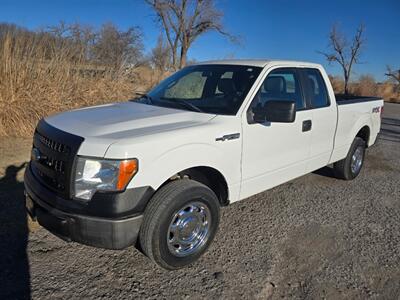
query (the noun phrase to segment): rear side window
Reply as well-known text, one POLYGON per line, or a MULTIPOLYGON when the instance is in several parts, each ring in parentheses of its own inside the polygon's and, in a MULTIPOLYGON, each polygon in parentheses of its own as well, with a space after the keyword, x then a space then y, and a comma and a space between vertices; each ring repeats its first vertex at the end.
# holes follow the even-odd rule
POLYGON ((310 101, 312 108, 317 108, 326 107, 330 105, 329 99, 325 83, 321 75, 319 70, 315 69, 304 69, 303 71, 305 76, 306 82, 305 87, 306 85, 306 94, 310 101))
POLYGON ((267 77, 261 86, 254 99, 251 105, 252 108, 257 106, 263 106, 267 102, 271 100, 278 100, 295 101, 297 110, 304 109, 304 104, 303 99, 299 82, 297 75, 296 69, 292 68, 280 68, 272 71, 267 77))

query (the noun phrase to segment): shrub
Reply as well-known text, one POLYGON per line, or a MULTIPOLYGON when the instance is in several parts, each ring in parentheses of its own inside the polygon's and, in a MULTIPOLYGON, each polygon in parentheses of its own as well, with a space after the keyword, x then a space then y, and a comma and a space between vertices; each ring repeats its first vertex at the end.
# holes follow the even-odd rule
MULTIPOLYGON (((377 83, 372 75, 361 75, 358 80, 349 84, 349 92, 351 95, 370 96, 375 96, 380 97, 389 102, 400 102, 400 93, 397 88, 396 84, 389 80, 382 83, 377 83)), ((335 76, 329 76, 329 77, 334 90, 336 94, 343 94, 344 90, 344 81, 341 77, 335 76)))
MULTIPOLYGON (((77 38, 77 27, 75 27, 75 35, 58 35, 56 31, 38 32, 32 32, 13 26, 1 25, 0 30, 0 136, 30 136, 39 119, 50 114, 80 107, 116 101, 123 101, 133 97, 135 90, 146 90, 155 83, 152 69, 145 66, 138 67, 131 64, 116 64, 112 61, 108 64, 102 64, 89 53, 90 47, 95 45, 92 39, 77 38)), ((131 47, 129 54, 131 59, 134 52, 131 47)), ((108 31, 111 25, 107 25, 108 31)))

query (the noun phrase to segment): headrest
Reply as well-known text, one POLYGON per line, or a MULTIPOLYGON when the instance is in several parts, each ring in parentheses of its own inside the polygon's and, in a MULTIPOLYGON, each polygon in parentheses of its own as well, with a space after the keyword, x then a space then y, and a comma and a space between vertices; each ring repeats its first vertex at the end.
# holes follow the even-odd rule
POLYGON ((314 94, 316 93, 315 84, 314 80, 312 78, 308 78, 309 84, 310 86, 310 90, 311 88, 313 94, 314 94))
POLYGON ((229 95, 234 93, 235 91, 235 87, 232 79, 227 78, 223 78, 219 80, 218 85, 218 90, 222 92, 226 95, 229 95))
POLYGON ((266 81, 264 85, 264 89, 268 92, 279 93, 285 92, 286 90, 286 84, 285 80, 283 76, 271 76, 267 78, 266 81))
POLYGON ((241 71, 243 72, 233 72, 232 80, 233 80, 236 90, 240 92, 244 92, 248 86, 249 81, 251 81, 253 74, 251 73, 245 72, 241 71))

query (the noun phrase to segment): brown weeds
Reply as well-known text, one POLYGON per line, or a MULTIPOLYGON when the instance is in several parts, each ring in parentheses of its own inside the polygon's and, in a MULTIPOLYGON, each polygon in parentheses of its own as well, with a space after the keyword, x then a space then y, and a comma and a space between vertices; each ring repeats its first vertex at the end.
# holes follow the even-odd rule
MULTIPOLYGON (((349 93, 352 95, 369 96, 373 96, 380 97, 389 102, 396 102, 400 103, 400 93, 399 88, 395 83, 388 80, 381 83, 376 82, 373 76, 369 75, 361 75, 358 80, 350 83, 349 86, 349 93)), ((343 94, 344 90, 344 82, 342 78, 337 76, 329 76, 332 85, 335 93, 339 94, 343 94)))
MULTIPOLYGON (((0 30, 0 136, 31 136, 38 120, 51 114, 81 107, 117 101, 124 101, 134 97, 136 91, 146 91, 167 74, 144 64, 128 67, 120 64, 104 63, 104 51, 100 52, 103 56, 96 57, 96 53, 87 53, 93 50, 99 51, 99 45, 93 45, 90 37, 99 35, 79 25, 70 26, 78 38, 73 35, 65 37, 53 32, 34 32, 12 28, 5 30, 0 30)), ((350 92, 354 94, 381 96, 387 101, 400 102, 400 95, 399 90, 393 82, 378 83, 370 76, 362 76, 358 82, 351 83, 350 92)), ((330 77, 336 93, 341 93, 343 89, 343 81, 337 77, 330 77)), ((112 42, 116 45, 118 50, 119 41, 103 42, 107 47, 112 42)), ((110 24, 106 29, 118 33, 110 24)), ((62 32, 64 28, 59 28, 58 32, 62 32)), ((116 61, 122 61, 120 55, 116 61)), ((120 34, 124 39, 127 35, 120 34)))
POLYGON ((132 98, 136 90, 146 90, 152 85, 155 77, 151 69, 145 67, 137 68, 118 68, 89 63, 85 58, 84 48, 75 47, 63 40, 58 40, 48 34, 30 34, 22 32, 16 34, 11 32, 0 35, 0 136, 30 136, 39 119, 45 116, 59 112, 76 108, 109 102, 122 101, 132 98))

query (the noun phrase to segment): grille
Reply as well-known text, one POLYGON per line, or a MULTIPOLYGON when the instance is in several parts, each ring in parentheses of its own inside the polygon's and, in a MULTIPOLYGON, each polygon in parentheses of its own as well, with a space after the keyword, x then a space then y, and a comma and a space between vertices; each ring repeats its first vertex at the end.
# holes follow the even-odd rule
POLYGON ((56 177, 49 176, 41 170, 36 166, 32 166, 33 172, 36 176, 36 177, 40 177, 40 178, 46 185, 52 189, 60 192, 61 193, 65 191, 65 185, 63 182, 59 182, 56 177))
POLYGON ((41 120, 38 125, 34 134, 32 155, 31 162, 31 169, 34 175, 46 186, 61 196, 66 197, 70 197, 70 190, 69 192, 72 168, 75 156, 83 138, 73 135, 57 129, 49 125, 45 121, 41 120))
POLYGON ((40 159, 40 163, 48 168, 60 173, 64 173, 65 169, 65 161, 52 158, 53 157, 44 156, 44 157, 40 159))
POLYGON ((36 131, 35 133, 42 144, 46 145, 49 148, 57 152, 62 153, 68 153, 70 150, 71 149, 67 146, 61 143, 55 141, 49 138, 42 135, 38 132, 36 131))
POLYGON ((36 131, 34 137, 33 147, 37 149, 34 150, 39 154, 39 157, 34 159, 33 168, 34 173, 49 187, 57 191, 63 192, 65 190, 66 182, 65 174, 68 157, 67 152, 69 147, 64 144, 55 141, 43 135, 36 131))

